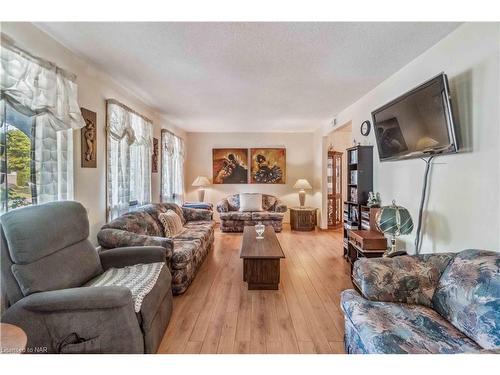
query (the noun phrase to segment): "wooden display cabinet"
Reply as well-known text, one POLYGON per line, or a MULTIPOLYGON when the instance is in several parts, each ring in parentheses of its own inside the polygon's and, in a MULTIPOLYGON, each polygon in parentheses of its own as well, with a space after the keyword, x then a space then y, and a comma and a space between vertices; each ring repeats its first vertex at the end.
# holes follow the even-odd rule
POLYGON ((342 153, 335 151, 328 151, 327 168, 327 195, 328 209, 327 214, 328 228, 338 228, 342 223, 342 153))

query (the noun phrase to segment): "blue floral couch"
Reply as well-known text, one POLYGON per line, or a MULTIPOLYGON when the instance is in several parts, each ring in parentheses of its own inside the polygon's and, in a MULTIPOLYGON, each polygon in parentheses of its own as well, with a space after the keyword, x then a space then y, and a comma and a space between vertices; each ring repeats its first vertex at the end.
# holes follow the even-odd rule
POLYGON ((393 258, 361 259, 354 264, 353 280, 360 290, 362 295, 353 290, 344 290, 341 295, 341 305, 345 319, 345 348, 347 353, 500 353, 500 253, 480 250, 466 250, 456 254, 430 254, 415 256, 402 256, 393 258))

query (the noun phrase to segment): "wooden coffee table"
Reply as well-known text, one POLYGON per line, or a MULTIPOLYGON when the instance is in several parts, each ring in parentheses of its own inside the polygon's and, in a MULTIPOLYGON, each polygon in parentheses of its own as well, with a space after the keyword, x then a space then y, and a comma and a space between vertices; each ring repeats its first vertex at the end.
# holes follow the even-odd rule
POLYGON ((240 255, 243 260, 243 281, 247 281, 249 290, 277 290, 280 279, 280 259, 285 257, 275 232, 272 226, 266 226, 262 239, 256 239, 257 235, 254 226, 245 226, 244 229, 240 255))

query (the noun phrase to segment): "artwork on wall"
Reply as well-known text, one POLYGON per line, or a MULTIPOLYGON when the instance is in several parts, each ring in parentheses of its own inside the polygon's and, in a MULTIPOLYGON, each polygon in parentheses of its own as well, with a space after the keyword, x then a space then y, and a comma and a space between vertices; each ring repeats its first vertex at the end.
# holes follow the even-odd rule
POLYGON ((251 183, 260 184, 282 184, 286 183, 286 148, 251 148, 251 177, 250 179, 251 183))
POLYGON ((86 125, 86 126, 81 129, 81 168, 97 168, 97 134, 96 129, 97 125, 96 120, 96 113, 81 107, 81 112, 86 125))
POLYGON ((153 142, 152 159, 152 173, 158 173, 158 165, 159 153, 158 140, 157 138, 153 138, 153 142))
POLYGON ((248 183, 248 150, 244 148, 214 148, 212 161, 213 165, 213 184, 244 184, 248 183))

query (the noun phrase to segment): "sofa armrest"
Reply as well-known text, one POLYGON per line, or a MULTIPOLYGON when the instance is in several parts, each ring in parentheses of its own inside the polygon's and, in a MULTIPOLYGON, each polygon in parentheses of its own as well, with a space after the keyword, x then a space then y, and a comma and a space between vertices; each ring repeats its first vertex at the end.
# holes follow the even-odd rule
POLYGON ((225 212, 229 212, 229 204, 227 199, 225 198, 218 202, 216 208, 219 213, 225 212))
POLYGON ((200 209, 184 207, 182 209, 186 222, 195 221, 208 221, 212 220, 213 214, 214 213, 210 210, 206 209, 200 209))
POLYGON ((46 313, 50 312, 61 311, 119 308, 129 304, 133 309, 131 292, 128 288, 121 286, 105 286, 101 287, 82 287, 35 293, 28 296, 19 301, 23 308, 29 311, 46 313))
POLYGON ((455 254, 427 254, 416 256, 401 256, 393 258, 362 258, 355 262, 353 272, 353 280, 365 298, 376 301, 395 302, 431 306, 433 295, 441 275, 455 254))
POLYGON ((137 264, 144 264, 160 262, 165 262, 170 259, 171 255, 165 248, 157 246, 140 246, 136 247, 122 247, 103 251, 99 254, 102 266, 104 270, 111 268, 120 268, 137 264), (167 260, 167 255, 169 256, 167 260))
POLYGON ((105 250, 123 247, 148 246, 159 246, 169 250, 170 255, 173 250, 173 242, 171 238, 143 235, 119 229, 110 228, 100 229, 97 235, 98 242, 104 252, 105 250))
POLYGON ((286 212, 288 208, 287 209, 287 205, 283 203, 280 199, 277 199, 276 203, 275 203, 273 211, 275 212, 282 213, 286 212))

